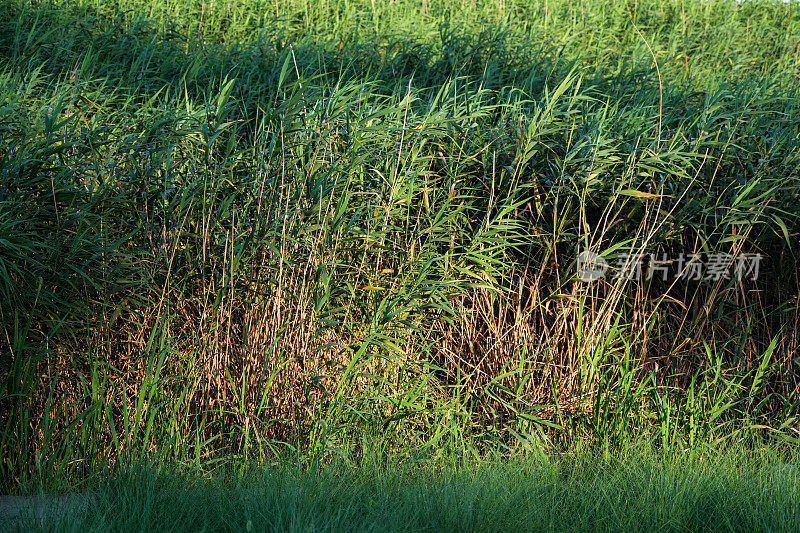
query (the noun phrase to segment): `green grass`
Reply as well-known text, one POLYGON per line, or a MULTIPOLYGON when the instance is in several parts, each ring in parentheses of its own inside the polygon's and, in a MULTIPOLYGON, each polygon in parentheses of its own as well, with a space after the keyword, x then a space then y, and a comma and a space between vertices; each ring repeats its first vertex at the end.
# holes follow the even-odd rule
MULTIPOLYGON (((698 461, 639 452, 611 456, 578 454, 556 458, 536 457, 484 461, 478 465, 463 462, 449 466, 371 461, 356 467, 340 461, 310 473, 284 464, 270 468, 251 468, 244 472, 217 473, 208 476, 144 465, 127 469, 118 477, 82 487, 93 495, 87 510, 56 517, 37 525, 49 531, 439 531, 718 531, 796 531, 800 521, 800 480, 797 469, 792 469, 768 453, 722 452, 698 461)), ((21 516, 20 527, 32 526, 30 514, 21 516)))
POLYGON ((798 445, 800 313, 800 93, 800 7, 797 3, 643 0, 633 3, 512 0, 405 2, 114 0, 31 2, 8 0, 0 8, 0 487, 21 492, 79 482, 106 467, 149 458, 197 470, 299 456, 306 467, 363 454, 363 438, 378 439, 386 456, 474 457, 634 445, 672 453, 766 446, 780 454, 798 445), (670 259, 682 254, 762 254, 759 279, 578 281, 575 260, 583 249, 600 253, 613 264, 626 250, 670 259))

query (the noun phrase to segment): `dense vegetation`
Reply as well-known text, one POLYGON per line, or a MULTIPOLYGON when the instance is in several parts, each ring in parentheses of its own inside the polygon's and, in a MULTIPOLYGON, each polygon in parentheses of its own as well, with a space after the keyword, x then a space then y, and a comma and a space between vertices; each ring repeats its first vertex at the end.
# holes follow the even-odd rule
POLYGON ((800 364, 800 144, 800 6, 793 2, 492 0, 359 2, 322 0, 140 0, 6 1, 0 4, 0 475, 4 489, 77 478, 120 460, 155 456, 202 468, 233 459, 267 460, 292 451, 312 466, 340 456, 355 462, 376 446, 382 454, 439 459, 639 442, 667 453, 766 444, 780 452, 797 444, 800 364), (697 254, 707 263, 719 254, 762 256, 758 276, 681 279, 674 261, 665 275, 647 275, 655 261, 697 254), (645 254, 642 277, 580 281, 575 260, 584 249, 599 253, 614 266, 625 253, 645 254))

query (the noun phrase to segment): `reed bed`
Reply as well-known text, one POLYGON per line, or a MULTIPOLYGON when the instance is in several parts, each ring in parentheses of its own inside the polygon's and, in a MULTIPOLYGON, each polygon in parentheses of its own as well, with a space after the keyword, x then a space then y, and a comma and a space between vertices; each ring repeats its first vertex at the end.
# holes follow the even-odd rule
POLYGON ((375 438, 386 453, 436 457, 566 449, 578 442, 609 446, 630 441, 692 453, 745 443, 788 449, 798 444, 800 139, 800 7, 796 3, 640 0, 632 3, 515 0, 394 2, 141 0, 13 1, 0 5, 0 424, 0 469, 4 489, 79 478, 106 465, 151 456, 205 468, 234 459, 263 462, 290 452, 313 466, 343 455, 357 461, 375 438), (758 275, 739 276, 732 266, 713 279, 680 279, 678 259, 693 254, 708 264, 718 255, 761 258, 758 275), (606 277, 589 282, 578 279, 577 258, 589 250, 613 265, 606 277), (642 276, 631 279, 612 275, 624 254, 642 254, 642 276))

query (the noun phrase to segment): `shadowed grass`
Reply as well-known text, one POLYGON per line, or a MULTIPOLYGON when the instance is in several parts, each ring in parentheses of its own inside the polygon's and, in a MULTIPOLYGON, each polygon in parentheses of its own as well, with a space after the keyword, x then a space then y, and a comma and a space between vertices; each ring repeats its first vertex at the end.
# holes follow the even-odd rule
POLYGON ((449 467, 367 460, 359 468, 338 462, 305 473, 286 465, 275 468, 249 469, 247 473, 228 475, 219 472, 209 477, 151 467, 125 469, 119 476, 98 484, 89 508, 42 524, 50 531, 133 530, 208 531, 440 531, 447 530, 472 531, 546 530, 569 531, 794 531, 800 523, 800 480, 797 469, 768 454, 738 451, 717 452, 712 458, 665 457, 642 451, 611 456, 567 455, 559 458, 531 457, 502 462, 487 460, 476 466, 463 462, 449 467))

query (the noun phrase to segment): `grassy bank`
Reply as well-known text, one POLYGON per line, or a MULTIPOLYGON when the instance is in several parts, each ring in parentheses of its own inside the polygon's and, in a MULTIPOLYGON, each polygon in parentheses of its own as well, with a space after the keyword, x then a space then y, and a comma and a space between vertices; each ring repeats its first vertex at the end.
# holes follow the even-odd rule
POLYGON ((798 443, 798 216, 800 212, 800 99, 797 91, 800 8, 794 3, 758 2, 466 2, 227 2, 5 1, 0 8, 0 230, 1 474, 3 489, 48 485, 147 455, 204 468, 229 460, 267 461, 283 453, 298 453, 310 463, 361 454, 364 435, 381 437, 386 453, 485 455, 527 449, 563 450, 578 442, 605 445, 635 441, 670 452, 766 442, 779 451, 798 443), (733 266, 714 278, 680 278, 681 255, 697 254, 707 271, 714 256, 761 257, 759 275, 737 276, 733 266), (590 283, 577 279, 576 258, 589 249, 613 265, 608 277, 590 283), (614 278, 619 259, 630 252, 645 257, 639 279, 614 278), (663 258, 667 269, 646 275, 663 258))

